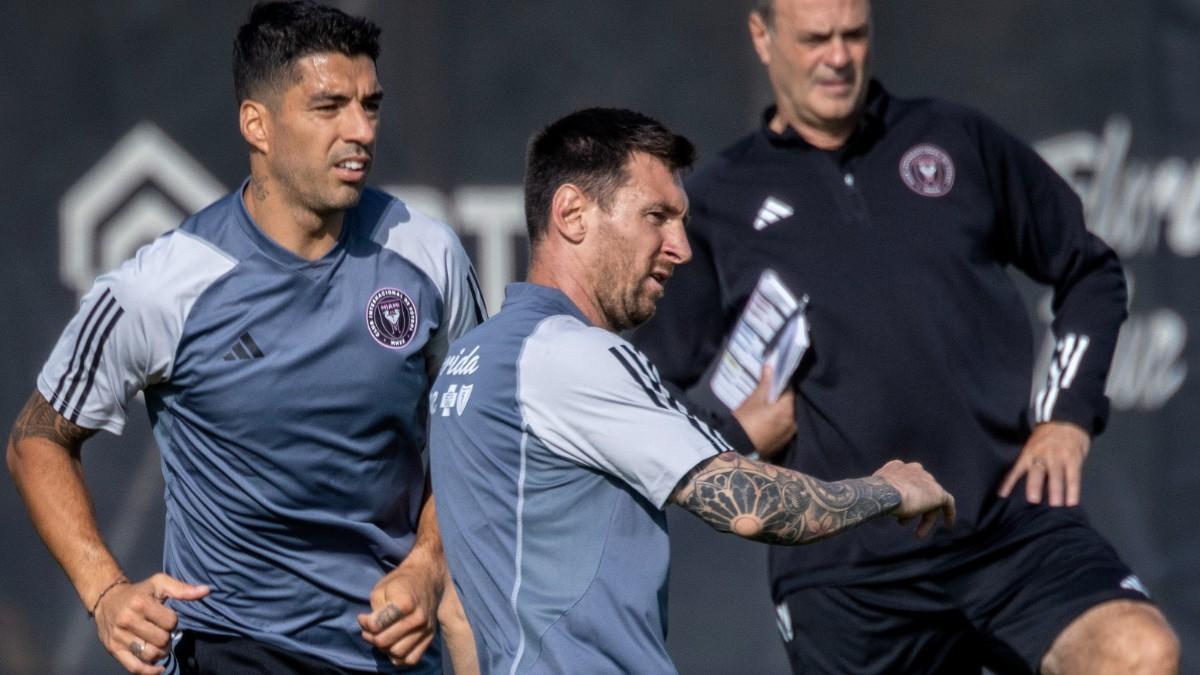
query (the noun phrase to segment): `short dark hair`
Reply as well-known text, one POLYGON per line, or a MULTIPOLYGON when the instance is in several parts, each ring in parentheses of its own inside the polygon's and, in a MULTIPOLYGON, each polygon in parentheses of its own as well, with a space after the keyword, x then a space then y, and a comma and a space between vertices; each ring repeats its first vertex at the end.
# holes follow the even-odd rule
POLYGON ((629 180, 626 164, 634 152, 642 152, 662 160, 673 172, 691 167, 695 157, 695 148, 688 139, 671 131, 654 119, 630 110, 610 108, 589 108, 568 115, 544 128, 531 139, 527 152, 524 191, 526 220, 530 242, 535 244, 547 231, 553 195, 560 185, 573 183, 603 208, 609 208, 615 192, 629 180))
POLYGON ((367 55, 375 62, 379 54, 379 27, 367 19, 350 16, 337 9, 306 0, 259 2, 251 10, 245 24, 241 26, 234 42, 233 67, 235 94, 239 103, 249 98, 261 97, 267 88, 279 89, 295 77, 293 67, 296 59, 310 54, 322 52, 337 52, 350 56, 367 55))

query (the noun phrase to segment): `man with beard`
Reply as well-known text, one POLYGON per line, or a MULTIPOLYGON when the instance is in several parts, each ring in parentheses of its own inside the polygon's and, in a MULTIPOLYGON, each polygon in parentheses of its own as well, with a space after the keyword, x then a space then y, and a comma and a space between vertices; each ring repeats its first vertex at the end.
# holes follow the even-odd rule
MULTIPOLYGON (((433 387, 430 437, 431 469, 447 560, 475 636, 483 673, 674 673, 665 645, 666 584, 669 553, 664 506, 678 503, 720 531, 778 544, 808 543, 884 515, 920 519, 919 537, 932 530, 939 515, 953 521, 953 500, 919 465, 890 461, 869 477, 827 482, 742 457, 662 388, 653 365, 617 334, 650 318, 673 270, 691 258, 683 225, 689 209, 679 174, 692 163, 693 145, 645 116, 626 110, 589 109, 564 117, 537 134, 529 147, 525 183, 526 215, 532 251, 528 282, 511 285, 498 316, 458 340, 433 387)), ((793 396, 769 404, 764 386, 737 413, 745 425, 782 443, 791 433, 793 396)))
MULTIPOLYGON (((958 498, 959 522, 926 541, 912 541, 873 524, 802 552, 776 547, 770 553, 771 582, 793 668, 802 673, 978 672, 983 664, 997 672, 1103 673, 1170 672, 1177 668, 1178 641, 1133 574, 1078 510, 1081 468, 1092 435, 1102 430, 1108 411, 1103 387, 1125 309, 1124 277, 1114 252, 1085 230, 1078 198, 1030 148, 977 113, 941 101, 899 99, 869 77, 871 17, 869 0, 760 0, 749 19, 751 37, 774 90, 775 104, 764 113, 762 128, 732 146, 687 182, 696 220, 690 231, 697 261, 683 270, 660 312, 633 340, 660 366, 666 379, 703 401, 705 373, 764 269, 772 268, 795 293, 808 295, 812 348, 795 385, 797 434, 783 450, 756 443, 760 454, 783 466, 821 476, 852 475, 894 452, 922 461, 958 498), (1047 384, 1031 405, 1032 335, 1025 307, 1007 272, 1010 265, 1053 287, 1057 348, 1047 384)), ((741 438, 738 419, 714 406, 708 419, 732 438, 741 438)))
POLYGON ((250 175, 238 189, 197 214, 97 281, 49 357, 10 438, 7 463, 40 534, 73 583, 107 650, 130 672, 326 672, 393 672, 402 664, 441 673, 435 631, 445 575, 434 510, 422 464, 429 382, 445 356, 449 342, 484 318, 469 261, 450 228, 409 210, 404 203, 364 185, 373 158, 383 92, 376 74, 379 29, 368 21, 308 2, 272 2, 256 6, 235 40, 234 75, 241 133, 249 147, 250 175), (160 449, 166 488, 164 571, 141 581, 129 580, 100 537, 80 468, 82 443, 99 429, 121 433, 129 400, 142 391, 160 449))

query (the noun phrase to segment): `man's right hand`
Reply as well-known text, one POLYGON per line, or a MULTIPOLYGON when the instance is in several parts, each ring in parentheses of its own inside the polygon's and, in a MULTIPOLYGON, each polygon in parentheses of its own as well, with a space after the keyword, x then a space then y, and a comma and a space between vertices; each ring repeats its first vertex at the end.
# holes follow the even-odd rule
POLYGON ((776 401, 769 401, 769 395, 773 374, 770 366, 764 365, 758 385, 742 404, 732 414, 747 435, 761 459, 769 460, 777 454, 796 433, 795 416, 795 393, 789 386, 776 401))
POLYGON ((956 514, 954 497, 950 494, 918 463, 908 463, 897 460, 891 460, 872 475, 884 479, 899 492, 902 503, 891 512, 902 525, 919 516, 920 520, 916 531, 917 537, 925 537, 933 530, 940 513, 946 526, 953 525, 956 514))
POLYGON ((166 599, 197 600, 209 594, 209 586, 187 584, 161 572, 139 583, 124 583, 114 586, 105 593, 96 607, 94 617, 101 642, 117 661, 131 673, 149 675, 163 672, 163 667, 154 664, 165 657, 169 650, 172 632, 177 625, 177 614, 163 604, 166 599))

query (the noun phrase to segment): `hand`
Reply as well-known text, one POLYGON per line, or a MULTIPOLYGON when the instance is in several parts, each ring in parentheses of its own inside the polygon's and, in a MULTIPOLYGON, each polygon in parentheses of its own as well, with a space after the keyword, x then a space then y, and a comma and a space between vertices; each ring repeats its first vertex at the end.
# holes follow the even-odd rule
POLYGON ((732 414, 748 436, 760 458, 767 461, 777 454, 796 433, 795 414, 795 393, 789 386, 775 402, 769 401, 770 386, 773 378, 773 373, 770 366, 764 364, 759 384, 744 402, 732 414))
POLYGON ((1016 462, 1004 480, 998 492, 1000 497, 1008 497, 1019 478, 1026 477, 1026 498, 1029 503, 1036 504, 1041 503, 1044 486, 1048 494, 1049 507, 1077 506, 1080 500, 1082 465, 1090 447, 1090 437, 1087 432, 1072 423, 1051 421, 1037 425, 1026 442, 1016 462))
POLYGON ((159 573, 136 584, 125 583, 112 587, 101 599, 95 610, 94 617, 100 641, 119 663, 131 673, 149 675, 163 672, 163 667, 153 664, 165 657, 169 649, 171 631, 177 626, 177 614, 163 604, 167 598, 187 601, 200 599, 209 593, 209 586, 187 584, 163 573, 159 573))
POLYGON ((380 580, 372 590, 370 598, 372 613, 357 616, 363 639, 388 654, 394 665, 415 665, 434 637, 439 601, 442 593, 443 573, 415 560, 411 554, 401 565, 380 580))
POLYGON ((892 513, 903 526, 915 517, 920 516, 920 520, 915 535, 923 538, 929 534, 936 524, 939 515, 941 515, 946 526, 953 525, 956 516, 955 499, 918 463, 908 463, 893 459, 875 472, 874 476, 883 478, 900 493, 901 503, 892 513))

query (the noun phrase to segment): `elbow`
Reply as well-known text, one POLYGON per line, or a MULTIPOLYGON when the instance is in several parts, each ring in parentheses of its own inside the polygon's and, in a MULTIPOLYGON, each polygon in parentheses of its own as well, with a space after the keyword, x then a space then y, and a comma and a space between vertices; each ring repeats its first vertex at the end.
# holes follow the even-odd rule
POLYGON ((31 465, 34 459, 31 455, 31 449, 27 441, 18 440, 15 434, 11 434, 8 441, 6 455, 6 463, 10 478, 18 493, 24 498, 27 488, 27 478, 36 473, 31 470, 31 465))
POLYGON ((465 631, 469 633, 470 627, 464 610, 450 581, 447 581, 447 586, 442 599, 437 609, 437 619, 443 630, 450 634, 461 634, 465 631))
POLYGON ((18 491, 22 493, 23 478, 29 475, 28 467, 31 461, 30 450, 27 443, 16 439, 15 435, 10 435, 7 446, 6 461, 8 472, 18 491))
POLYGON ((49 471, 54 467, 60 455, 68 461, 73 459, 77 461, 77 455, 69 450, 43 438, 33 437, 20 437, 18 430, 14 430, 9 437, 6 454, 6 464, 11 478, 19 491, 23 491, 23 485, 29 479, 49 471))
POLYGON ((474 638, 470 624, 456 591, 448 579, 446 590, 438 609, 437 616, 454 671, 463 675, 476 675, 480 672, 474 638))
POLYGON ((444 603, 438 608, 437 615, 438 622, 443 632, 447 635, 465 635, 470 633, 470 626, 465 614, 460 606, 450 608, 444 603))
POLYGON ((6 451, 6 462, 10 474, 19 487, 23 478, 31 478, 47 470, 56 469, 62 461, 79 463, 82 442, 94 432, 77 426, 62 418, 36 390, 30 397, 11 430, 6 451))

